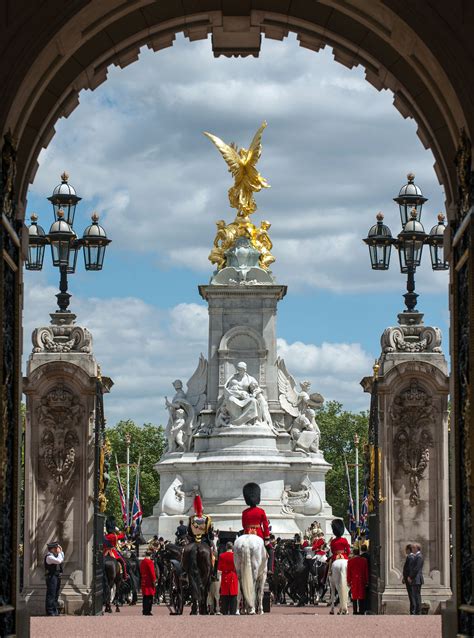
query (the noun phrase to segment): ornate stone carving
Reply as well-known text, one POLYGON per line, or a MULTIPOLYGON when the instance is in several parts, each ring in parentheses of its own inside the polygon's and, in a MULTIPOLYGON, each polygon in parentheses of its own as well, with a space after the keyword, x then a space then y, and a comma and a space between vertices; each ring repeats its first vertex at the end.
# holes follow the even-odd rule
POLYGON ((434 444, 431 428, 435 419, 434 408, 432 404, 432 398, 421 386, 417 380, 412 380, 408 388, 395 397, 390 410, 390 414, 394 430, 393 442, 398 469, 408 477, 410 491, 409 500, 411 507, 420 504, 420 495, 419 486, 429 463, 429 451, 434 444))
POLYGON ((282 505, 281 510, 284 514, 298 513, 306 515, 317 515, 322 509, 322 500, 318 493, 307 476, 301 481, 300 489, 296 490, 292 490, 290 485, 285 485, 281 498, 282 505))
POLYGON ((187 392, 184 392, 182 381, 178 379, 173 382, 173 386, 176 392, 171 402, 165 397, 166 404, 169 414, 168 424, 165 431, 167 442, 166 452, 186 452, 192 450, 193 436, 199 429, 199 416, 206 402, 207 374, 208 362, 201 353, 197 369, 187 383, 187 392))
POLYGON ((440 329, 435 327, 426 326, 422 325, 408 326, 402 325, 385 329, 381 338, 381 344, 383 353, 399 352, 418 353, 425 352, 442 353, 441 346, 442 337, 440 329))
POLYGON ((281 406, 286 413, 285 427, 290 434, 292 441, 292 448, 296 451, 300 451, 307 454, 319 452, 320 431, 315 419, 316 411, 321 408, 324 398, 318 393, 309 394, 311 385, 308 381, 301 382, 299 392, 296 388, 296 382, 287 370, 283 359, 277 358, 279 399, 281 406))
POLYGON ((37 410, 38 422, 42 431, 40 442, 40 457, 50 477, 49 481, 56 500, 64 504, 68 501, 68 489, 72 479, 76 465, 76 456, 79 443, 78 431, 83 413, 83 409, 77 396, 60 383, 42 398, 37 410))
POLYGON ((470 208, 472 200, 473 180, 473 175, 471 170, 472 148, 471 142, 464 128, 461 131, 458 149, 456 155, 455 161, 457 174, 459 193, 458 207, 461 221, 465 216, 470 208))
POLYGON ((2 148, 1 167, 1 172, 3 177, 2 182, 2 211, 11 222, 14 218, 14 184, 16 172, 16 157, 17 153, 16 144, 11 134, 7 133, 4 137, 4 143, 2 148))
POLYGON ((92 337, 89 331, 85 328, 71 324, 63 325, 54 325, 37 328, 32 333, 33 353, 46 352, 62 353, 73 352, 89 353, 92 352, 92 337))

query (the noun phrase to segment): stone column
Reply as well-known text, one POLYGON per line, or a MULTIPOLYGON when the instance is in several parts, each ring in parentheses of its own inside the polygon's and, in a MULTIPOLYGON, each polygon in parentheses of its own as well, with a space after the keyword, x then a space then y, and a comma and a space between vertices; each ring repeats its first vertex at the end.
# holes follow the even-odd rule
MULTIPOLYGON (((378 440, 381 451, 380 502, 379 515, 380 551, 379 597, 382 613, 409 613, 407 592, 401 578, 406 544, 414 542, 421 544, 424 557, 424 585, 422 589, 423 603, 430 603, 430 614, 438 611, 441 603, 450 598, 449 553, 448 416, 448 400, 449 384, 446 361, 441 349, 441 334, 440 329, 424 326, 422 313, 404 312, 398 315, 399 326, 385 329, 381 341, 382 351, 379 362, 378 385, 378 440)), ((363 388, 370 393, 372 377, 362 379, 363 388)))
MULTIPOLYGON (((26 396, 25 467, 25 570, 24 593, 27 612, 31 615, 44 614, 45 598, 44 558, 47 543, 56 540, 63 546, 65 558, 61 597, 67 614, 90 612, 93 581, 94 490, 97 473, 95 462, 94 434, 96 403, 100 371, 92 352, 92 338, 87 329, 74 324, 75 314, 58 312, 51 315, 51 325, 33 331, 33 351, 29 358, 24 386, 26 396)), ((111 383, 99 384, 103 392, 109 389, 111 383)))

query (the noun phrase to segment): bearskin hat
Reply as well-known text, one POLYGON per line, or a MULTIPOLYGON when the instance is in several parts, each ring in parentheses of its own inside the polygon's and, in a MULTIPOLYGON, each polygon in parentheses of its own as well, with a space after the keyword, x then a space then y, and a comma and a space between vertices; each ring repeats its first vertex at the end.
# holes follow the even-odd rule
POLYGON ((331 523, 332 530, 334 535, 338 538, 342 536, 343 536, 345 530, 344 523, 342 519, 334 519, 331 523))
POLYGON ((243 488, 243 496, 246 503, 249 507, 253 507, 257 506, 260 502, 261 498, 261 490, 259 485, 255 483, 246 483, 243 488))
POLYGON ((107 534, 108 533, 114 533, 116 529, 116 524, 115 517, 111 516, 106 519, 105 524, 107 534))

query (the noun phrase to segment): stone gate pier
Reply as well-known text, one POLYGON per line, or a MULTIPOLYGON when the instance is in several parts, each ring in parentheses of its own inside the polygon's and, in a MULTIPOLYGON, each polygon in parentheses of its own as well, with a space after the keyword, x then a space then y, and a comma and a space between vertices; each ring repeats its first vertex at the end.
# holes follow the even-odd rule
POLYGON ((26 398, 25 456, 24 584, 23 594, 27 613, 31 615, 44 614, 46 589, 44 562, 47 542, 58 541, 64 549, 65 559, 61 595, 67 614, 91 612, 95 593, 94 518, 97 509, 99 467, 98 468, 95 432, 98 406, 102 394, 109 391, 112 384, 110 379, 102 377, 92 349, 92 337, 87 329, 75 324, 75 315, 69 312, 51 313, 51 325, 33 330, 33 350, 29 358, 23 387, 26 398))
POLYGON ((379 613, 408 613, 408 598, 402 575, 406 545, 411 542, 420 543, 424 559, 422 600, 430 605, 430 613, 434 613, 451 597, 450 580, 449 496, 448 473, 448 400, 449 384, 447 364, 441 348, 441 334, 440 329, 424 325, 422 313, 405 311, 398 315, 398 326, 387 328, 382 335, 378 375, 376 384, 373 377, 365 377, 361 383, 366 392, 375 393, 371 421, 375 419, 377 427, 376 437, 380 458, 378 477, 378 494, 374 492, 374 466, 378 462, 372 457, 369 480, 373 499, 378 500, 377 532, 371 540, 371 558, 378 566, 377 580, 371 584, 379 613))

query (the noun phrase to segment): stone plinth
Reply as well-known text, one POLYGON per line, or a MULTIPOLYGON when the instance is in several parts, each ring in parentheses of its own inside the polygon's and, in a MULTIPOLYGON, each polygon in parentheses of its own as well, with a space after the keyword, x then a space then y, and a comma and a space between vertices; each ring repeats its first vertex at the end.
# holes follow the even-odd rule
MULTIPOLYGON (((441 350, 441 334, 438 329, 424 326, 420 313, 401 313, 397 327, 387 329, 382 336, 382 351, 377 385, 379 426, 378 437, 382 455, 381 493, 383 500, 380 504, 380 588, 381 613, 408 613, 407 595, 402 576, 406 543, 415 542, 421 544, 424 557, 424 585, 422 589, 423 602, 430 602, 430 613, 438 611, 441 604, 451 597, 449 567, 449 543, 448 428, 448 402, 449 382, 446 361, 441 350)), ((361 382, 366 391, 372 392, 372 378, 367 377, 361 382)))
POLYGON ((93 545, 95 461, 94 434, 97 388, 99 376, 98 365, 92 353, 92 339, 87 330, 74 324, 75 316, 70 313, 57 313, 52 316, 52 325, 37 329, 33 334, 33 352, 30 356, 23 388, 26 395, 25 466, 25 530, 24 556, 25 574, 23 591, 27 613, 31 615, 43 614, 45 607, 45 579, 44 559, 47 543, 56 540, 63 546, 65 557, 61 596, 67 614, 88 613, 91 608, 91 595, 93 587, 93 545))

